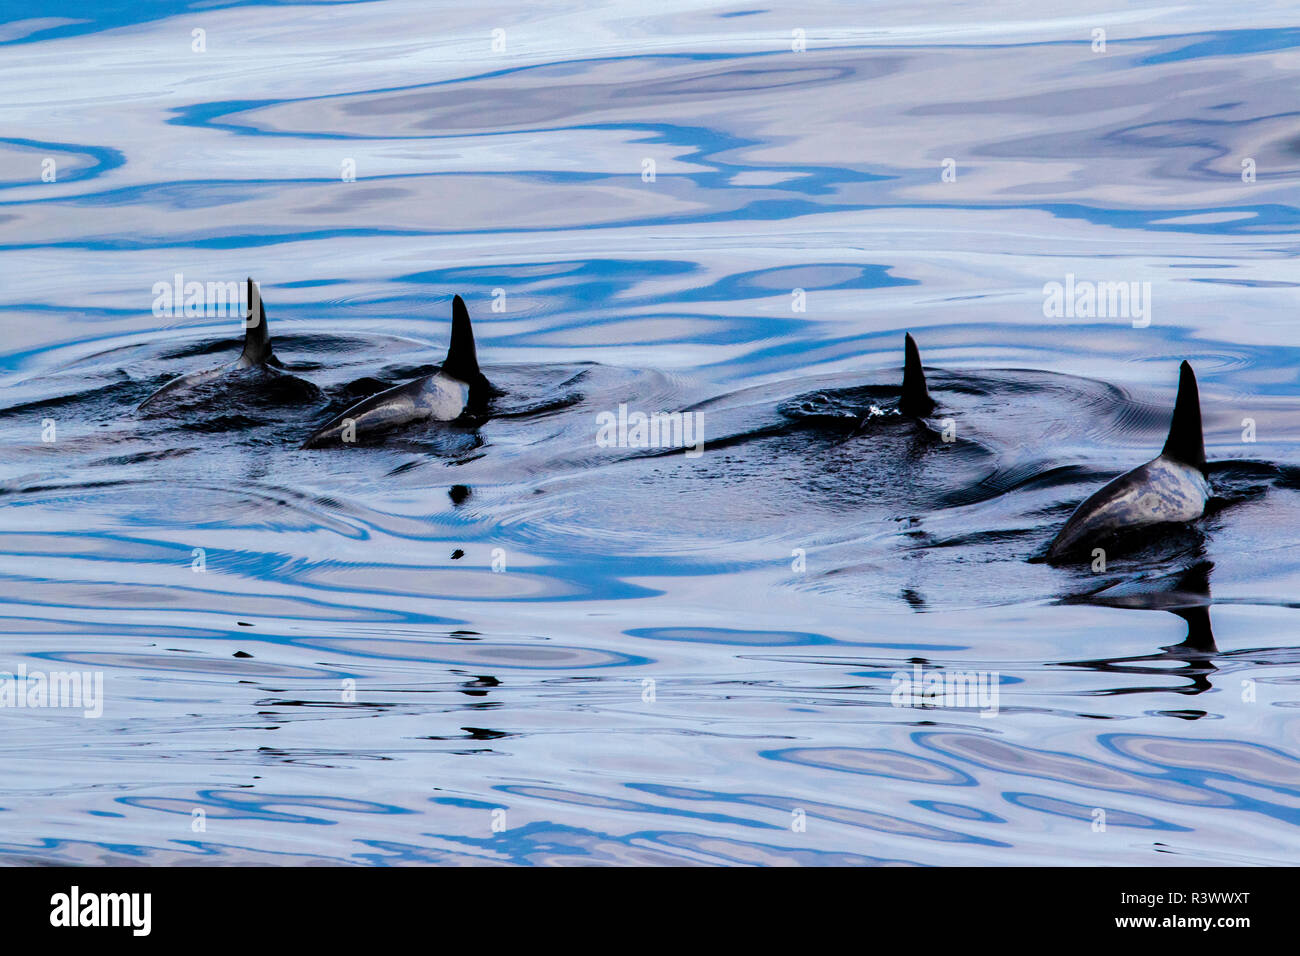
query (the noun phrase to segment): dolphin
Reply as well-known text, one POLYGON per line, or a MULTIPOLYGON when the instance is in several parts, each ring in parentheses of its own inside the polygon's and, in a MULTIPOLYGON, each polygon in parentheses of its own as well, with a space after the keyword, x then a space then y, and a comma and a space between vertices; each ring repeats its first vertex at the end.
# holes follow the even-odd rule
MULTIPOLYGON (((780 410, 785 415, 796 420, 793 424, 786 422, 769 429, 761 429, 722 439, 715 439, 710 444, 714 449, 771 433, 778 433, 816 423, 834 428, 846 428, 847 441, 870 432, 882 418, 894 421, 901 419, 919 420, 930 416, 938 404, 929 394, 918 348, 910 333, 905 333, 905 358, 902 383, 897 403, 892 410, 881 409, 873 401, 864 412, 850 412, 844 409, 841 400, 823 393, 797 398, 783 404, 780 410), (829 410, 821 413, 815 406, 826 406, 829 410)), ((870 394, 886 391, 885 387, 869 386, 870 394)))
POLYGON ((905 363, 901 397, 898 406, 899 412, 905 416, 920 418, 928 416, 936 406, 928 391, 926 381, 917 346, 910 333, 905 333, 905 363))
POLYGON ((422 421, 452 422, 468 411, 481 410, 496 391, 479 369, 470 318, 463 299, 458 295, 453 298, 451 340, 446 358, 437 372, 411 382, 385 390, 352 406, 318 430, 303 443, 302 448, 316 448, 332 444, 349 443, 409 424, 422 421))
POLYGON ((243 349, 239 358, 233 363, 186 374, 171 380, 138 405, 137 411, 143 411, 155 401, 168 397, 174 397, 176 393, 220 378, 233 371, 268 365, 279 368, 281 364, 273 354, 268 332, 265 311, 258 288, 250 277, 247 281, 247 294, 248 310, 245 320, 245 337, 243 349))
POLYGON ((1158 524, 1189 522, 1203 515, 1211 490, 1207 479, 1201 415, 1197 382, 1190 364, 1185 361, 1181 363, 1179 387, 1168 437, 1160 456, 1114 479, 1080 504, 1047 549, 1047 560, 1054 561, 1073 557, 1122 532, 1158 524))

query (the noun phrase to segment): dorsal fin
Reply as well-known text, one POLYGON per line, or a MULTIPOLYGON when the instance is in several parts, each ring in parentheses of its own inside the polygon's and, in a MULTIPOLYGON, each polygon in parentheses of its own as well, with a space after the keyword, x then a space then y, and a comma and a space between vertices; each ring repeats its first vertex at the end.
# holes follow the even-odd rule
POLYGON ((1188 361, 1183 361, 1180 368, 1180 381, 1168 438, 1161 453, 1163 457, 1195 467, 1204 473, 1206 465, 1198 387, 1194 373, 1188 361))
POLYGON ((264 363, 271 358, 272 352, 265 312, 258 287, 250 277, 246 285, 246 300, 249 308, 245 314, 245 339, 241 359, 251 366, 264 363))
POLYGON ((919 417, 927 415, 934 409, 935 405, 928 392, 918 349, 911 335, 908 332, 905 336, 905 367, 899 409, 904 415, 919 417))
POLYGON ((446 373, 473 386, 477 380, 482 378, 477 359, 475 343, 468 311, 462 298, 457 294, 452 301, 452 329, 449 349, 442 367, 446 373))

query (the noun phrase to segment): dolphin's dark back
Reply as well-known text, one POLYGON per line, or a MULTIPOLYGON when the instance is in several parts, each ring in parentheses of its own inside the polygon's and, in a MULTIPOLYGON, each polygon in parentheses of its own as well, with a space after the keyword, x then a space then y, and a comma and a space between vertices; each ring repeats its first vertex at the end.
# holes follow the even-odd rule
POLYGON ((922 417, 932 412, 936 404, 929 395, 918 349, 911 335, 908 332, 905 336, 905 367, 899 409, 903 415, 922 417))
POLYGON ((258 288, 250 277, 247 281, 246 289, 248 308, 245 324, 246 328, 244 345, 241 358, 251 365, 263 364, 272 357, 272 352, 265 311, 258 288))
POLYGON ((1187 361, 1183 361, 1180 370, 1180 381, 1170 431, 1161 454, 1166 458, 1186 464, 1205 472, 1206 464, 1198 386, 1193 370, 1187 361))

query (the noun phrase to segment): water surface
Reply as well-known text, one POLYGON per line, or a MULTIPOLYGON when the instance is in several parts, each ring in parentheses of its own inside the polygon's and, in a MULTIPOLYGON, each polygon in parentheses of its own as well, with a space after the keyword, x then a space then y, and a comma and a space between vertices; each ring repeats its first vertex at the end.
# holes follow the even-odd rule
POLYGON ((721 2, 492 8, 386 1, 343 4, 85 4, 64 20, 4 9, 0 154, 0 669, 102 673, 104 712, 0 708, 0 860, 50 863, 1276 864, 1292 862, 1300 842, 1300 647, 1296 643, 1300 485, 1297 304, 1300 25, 1286 4, 1178 7, 822 4, 786 9, 721 2), (1034 561, 1080 499, 1160 449, 1182 358, 1198 370, 1215 501, 1205 520, 1108 560, 1104 570, 1034 561), (379 445, 302 452, 301 440, 353 400, 432 370, 446 353, 452 293, 469 302, 484 371, 502 391, 485 422, 413 430, 379 445), (238 318, 154 313, 155 287, 185 281, 259 280, 281 369, 235 377, 147 415, 136 407, 170 377, 237 357, 238 318), (597 417, 619 409, 699 413, 704 454, 598 445, 597 417), (1151 284, 1146 317, 1044 316, 1044 285, 1068 280, 1151 284), (981 673, 997 684, 997 714, 976 707, 894 707, 895 675, 981 673), (924 426, 895 415, 905 330, 917 336, 939 410, 924 426))

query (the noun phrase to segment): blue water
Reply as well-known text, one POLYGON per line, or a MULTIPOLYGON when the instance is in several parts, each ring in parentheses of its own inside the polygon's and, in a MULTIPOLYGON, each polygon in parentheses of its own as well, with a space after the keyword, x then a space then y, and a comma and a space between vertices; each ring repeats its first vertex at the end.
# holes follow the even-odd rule
POLYGON ((1300 844, 1300 550, 1300 337, 1297 333, 1300 21, 1285 3, 1141 10, 1119 3, 1020 5, 629 3, 491 9, 384 0, 352 4, 94 3, 42 20, 17 3, 0 6, 0 328, 0 673, 66 670, 103 675, 103 711, 0 706, 0 860, 55 863, 1275 864, 1293 862, 1300 844), (1108 478, 1159 451, 1182 358, 1198 371, 1216 508, 1193 526, 1092 567, 1035 561, 1073 507, 1108 478), (354 400, 431 370, 446 353, 452 293, 468 301, 485 373, 503 391, 483 424, 414 428, 382 444, 302 452, 301 440, 354 400), (281 373, 204 390, 165 415, 138 414, 138 404, 173 376, 235 359, 239 318, 154 312, 157 283, 206 282, 259 279, 281 373), (619 408, 699 413, 704 454, 601 447, 597 416, 619 408), (1145 322, 1115 315, 1045 316, 1045 284, 1077 281, 1151 284, 1145 322), (896 674, 981 673, 997 690, 997 709, 895 705, 896 674), (894 417, 905 330, 917 337, 939 407, 930 432, 894 417))

